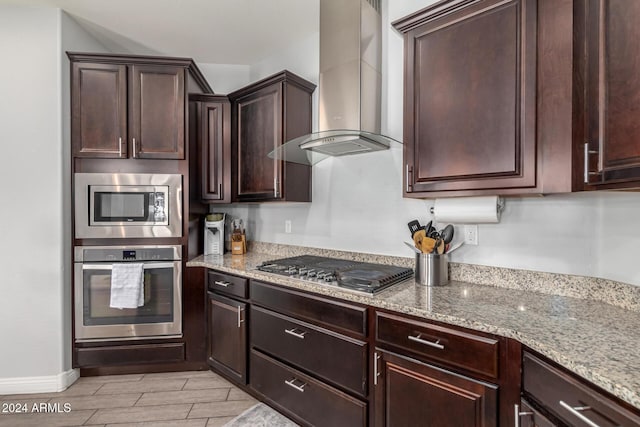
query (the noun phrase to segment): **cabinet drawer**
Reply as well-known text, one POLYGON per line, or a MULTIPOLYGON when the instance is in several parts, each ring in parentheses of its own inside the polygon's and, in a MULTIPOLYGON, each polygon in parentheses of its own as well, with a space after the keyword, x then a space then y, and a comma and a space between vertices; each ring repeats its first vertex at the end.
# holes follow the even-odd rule
POLYGON ((336 389, 310 377, 259 352, 251 350, 251 386, 284 413, 289 413, 312 425, 323 426, 366 426, 367 404, 336 389))
POLYGON ((590 426, 586 419, 601 427, 618 426, 640 426, 640 417, 623 408, 607 397, 560 370, 550 365, 529 353, 525 352, 523 356, 523 388, 525 393, 563 421, 573 426, 590 426))
POLYGON ((260 308, 252 307, 251 312, 251 345, 301 368, 308 372, 315 374, 333 383, 344 387, 353 392, 362 396, 366 396, 367 370, 367 344, 310 324, 260 308))
POLYGON ((251 280, 251 294, 252 302, 281 313, 314 323, 335 331, 355 334, 364 337, 366 333, 366 308, 305 294, 260 282, 251 280))
POLYGON ((454 366, 485 375, 491 378, 498 378, 499 340, 483 337, 436 325, 415 321, 384 313, 376 313, 376 340, 378 345, 385 344, 410 352, 421 357, 442 362, 448 365, 454 366))
POLYGON ((207 283, 208 289, 217 292, 246 299, 248 296, 248 287, 247 285, 248 279, 236 276, 225 274, 209 270, 207 277, 207 283))

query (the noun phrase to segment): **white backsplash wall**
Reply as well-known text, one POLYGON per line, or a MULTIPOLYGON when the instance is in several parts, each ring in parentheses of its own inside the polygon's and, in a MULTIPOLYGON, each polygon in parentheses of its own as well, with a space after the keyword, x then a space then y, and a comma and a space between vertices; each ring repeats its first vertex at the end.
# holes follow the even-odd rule
MULTIPOLYGON (((402 199, 402 145, 394 145, 390 151, 325 159, 313 167, 313 203, 271 203, 229 206, 212 206, 212 211, 223 211, 245 220, 250 240, 400 256, 413 256, 401 241, 410 239, 406 223, 415 217, 423 223, 433 219, 428 210, 433 204, 433 200, 402 199), (285 234, 285 219, 292 222, 291 234, 285 234)), ((500 223, 479 225, 479 246, 464 246, 450 256, 452 261, 493 266, 599 277, 640 285, 640 271, 635 267, 637 249, 640 245, 640 193, 600 192, 517 198, 508 198, 500 223)), ((403 37, 390 26, 391 22, 430 4, 435 1, 394 0, 383 2, 383 51, 382 132, 401 141, 402 137, 403 85, 403 37)), ((251 79, 256 80, 280 69, 306 70, 304 77, 315 82, 319 79, 309 75, 308 67, 311 62, 317 64, 318 51, 313 49, 313 43, 300 44, 298 54, 293 54, 294 44, 287 52, 264 60, 252 68, 251 79)), ((462 238, 462 227, 456 227, 456 241, 462 238)))

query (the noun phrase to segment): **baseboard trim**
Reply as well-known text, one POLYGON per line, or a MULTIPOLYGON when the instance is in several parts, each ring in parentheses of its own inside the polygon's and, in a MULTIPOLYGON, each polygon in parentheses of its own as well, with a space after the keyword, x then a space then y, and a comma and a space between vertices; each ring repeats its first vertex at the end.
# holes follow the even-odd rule
POLYGON ((80 374, 79 369, 71 369, 56 375, 47 376, 4 378, 0 378, 0 395, 13 394, 17 394, 59 392, 65 390, 79 378, 80 374))

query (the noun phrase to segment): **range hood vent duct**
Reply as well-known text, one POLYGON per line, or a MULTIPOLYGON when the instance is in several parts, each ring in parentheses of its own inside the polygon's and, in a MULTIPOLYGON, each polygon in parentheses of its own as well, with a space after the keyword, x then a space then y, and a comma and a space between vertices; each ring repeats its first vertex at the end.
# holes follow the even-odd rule
POLYGON ((331 156, 342 156, 388 149, 396 140, 380 134, 381 124, 381 41, 382 35, 381 0, 320 0, 320 68, 319 97, 319 131, 290 140, 270 153, 269 157, 292 162, 310 165, 331 156))

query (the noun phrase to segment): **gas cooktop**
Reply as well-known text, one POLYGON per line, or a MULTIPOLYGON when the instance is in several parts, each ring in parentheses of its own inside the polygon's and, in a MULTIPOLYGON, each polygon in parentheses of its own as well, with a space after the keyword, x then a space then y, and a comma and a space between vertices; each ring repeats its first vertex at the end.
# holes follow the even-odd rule
POLYGON ((287 276, 315 283, 320 283, 339 287, 368 294, 374 294, 392 285, 413 277, 413 270, 408 268, 386 265, 307 255, 300 256, 267 261, 256 267, 258 270, 287 276))

